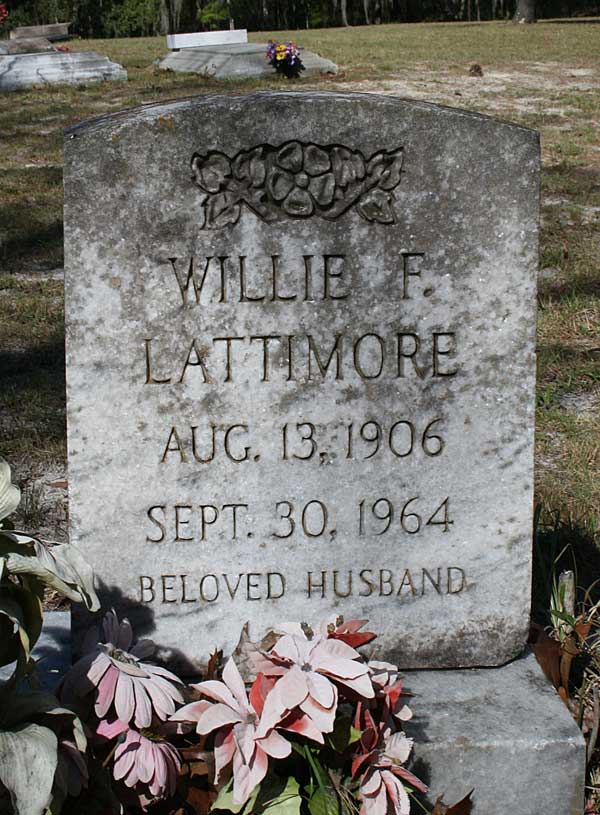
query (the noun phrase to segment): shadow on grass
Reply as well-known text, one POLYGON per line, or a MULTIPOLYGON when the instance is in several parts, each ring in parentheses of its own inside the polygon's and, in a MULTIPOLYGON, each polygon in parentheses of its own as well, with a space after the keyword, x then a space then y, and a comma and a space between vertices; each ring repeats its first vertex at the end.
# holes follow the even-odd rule
MULTIPOLYGON (((4 240, 1 245, 0 265, 8 271, 18 271, 26 269, 37 262, 47 266, 62 266, 63 260, 63 223, 57 221, 47 224, 32 215, 30 208, 27 226, 4 240)), ((0 221, 4 220, 4 214, 0 208, 0 221)))
POLYGON ((591 18, 564 18, 560 19, 554 19, 538 20, 537 23, 556 24, 577 24, 581 25, 600 24, 600 19, 598 18, 591 19, 591 18))
POLYGON ((533 568, 532 587, 532 621, 542 626, 547 626, 553 624, 549 612, 554 586, 560 572, 570 570, 574 572, 577 586, 577 599, 579 603, 586 601, 586 607, 600 600, 600 549, 598 545, 598 535, 592 529, 585 529, 569 520, 538 505, 535 515, 533 568))
POLYGON ((0 404, 0 429, 4 454, 10 457, 20 455, 38 458, 43 454, 56 455, 64 450, 66 435, 66 415, 64 337, 57 337, 50 342, 21 351, 0 352, 0 369, 2 373, 2 398, 0 404))

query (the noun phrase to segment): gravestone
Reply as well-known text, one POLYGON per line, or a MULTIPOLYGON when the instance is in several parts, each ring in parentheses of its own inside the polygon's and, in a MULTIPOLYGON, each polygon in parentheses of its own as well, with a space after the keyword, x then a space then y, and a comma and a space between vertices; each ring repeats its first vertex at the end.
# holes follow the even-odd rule
MULTIPOLYGON (((194 73, 215 78, 219 80, 247 78, 274 77, 275 73, 267 58, 267 44, 245 43, 235 43, 222 45, 208 45, 200 47, 191 47, 171 52, 158 62, 158 67, 162 70, 167 70, 185 73, 194 73)), ((337 64, 301 47, 300 56, 305 69, 303 76, 315 73, 334 74, 338 72, 337 64)))
MULTIPOLYGON (((5 56, 0 49, 0 91, 13 91, 39 86, 62 84, 76 85, 107 81, 126 81, 127 73, 122 66, 95 52, 77 52, 65 53, 51 49, 46 51, 40 49, 32 52, 29 46, 26 53, 19 53, 19 49, 8 49, 5 56)), ((13 42, 17 44, 22 41, 18 39, 13 42)))
POLYGON ((408 667, 462 667, 454 671, 408 670, 404 683, 417 697, 407 733, 415 738, 415 768, 436 794, 455 800, 475 787, 473 815, 579 815, 583 805, 585 743, 570 715, 530 654, 498 668, 465 668, 503 663, 522 652, 528 625, 531 557, 532 454, 539 147, 535 132, 463 111, 372 95, 262 93, 243 97, 208 97, 141 108, 85 123, 68 131, 65 152, 65 217, 70 538, 84 549, 101 580, 100 596, 132 619, 136 632, 158 641, 163 657, 182 670, 198 668, 216 646, 230 654, 246 620, 255 639, 283 620, 318 621, 333 614, 368 619, 378 636, 372 654, 408 667))
POLYGON ((16 27, 10 31, 9 37, 12 39, 44 38, 53 41, 58 41, 70 39, 69 29, 71 22, 55 23, 41 25, 16 27))
POLYGON ((239 43, 248 43, 247 29, 227 29, 229 30, 175 34, 167 35, 167 47, 172 50, 197 47, 210 46, 239 43))
POLYGON ((496 666, 521 653, 528 629, 531 561, 535 295, 539 146, 535 132, 468 112, 371 95, 264 93, 241 97, 208 97, 133 110, 79 125, 67 132, 65 155, 65 218, 69 477, 71 540, 85 551, 103 584, 104 597, 136 620, 166 650, 202 664, 215 645, 231 653, 245 621, 256 638, 284 619, 317 621, 333 614, 369 619, 378 636, 372 654, 407 667, 496 666))

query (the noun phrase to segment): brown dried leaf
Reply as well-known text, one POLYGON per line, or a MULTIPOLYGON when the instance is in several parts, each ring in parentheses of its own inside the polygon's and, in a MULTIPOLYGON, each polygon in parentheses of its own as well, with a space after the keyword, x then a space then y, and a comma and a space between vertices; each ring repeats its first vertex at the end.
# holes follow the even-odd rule
POLYGON ((443 794, 437 798, 433 809, 431 815, 470 815, 473 806, 473 802, 471 798, 474 790, 471 790, 463 799, 451 806, 447 805, 443 800, 443 794))
POLYGON ((270 630, 259 643, 252 642, 249 636, 249 624, 247 621, 242 629, 238 643, 232 655, 243 679, 246 683, 250 683, 254 681, 256 677, 254 667, 253 654, 263 651, 269 650, 278 640, 281 636, 270 630))
POLYGON ((581 621, 576 624, 575 630, 578 636, 584 641, 586 640, 588 636, 592 626, 592 622, 585 622, 581 621))
POLYGON ((215 649, 215 651, 210 655, 207 667, 206 674, 206 680, 212 680, 216 678, 218 670, 222 663, 223 654, 222 650, 215 649))
POLYGON ((217 795, 216 791, 197 788, 193 786, 190 786, 187 797, 186 802, 192 809, 195 815, 208 815, 211 809, 213 803, 216 799, 217 795))
POLYGON ((551 639, 545 631, 542 629, 537 632, 537 641, 531 644, 533 652, 544 673, 557 690, 561 684, 561 674, 560 670, 561 656, 561 648, 559 643, 555 640, 551 639))

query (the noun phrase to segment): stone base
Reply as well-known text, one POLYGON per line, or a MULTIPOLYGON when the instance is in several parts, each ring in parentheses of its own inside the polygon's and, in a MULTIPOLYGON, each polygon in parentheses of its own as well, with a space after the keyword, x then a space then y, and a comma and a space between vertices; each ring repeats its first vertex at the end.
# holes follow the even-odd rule
POLYGON ((455 803, 473 789, 473 815, 579 815, 583 812, 585 767, 585 741, 564 704, 543 674, 533 654, 528 654, 500 668, 404 672, 405 687, 416 696, 409 703, 415 716, 405 728, 415 739, 413 770, 431 787, 430 803, 443 792, 446 803, 455 803))
MULTIPOLYGON (((158 63, 159 69, 212 76, 217 79, 272 77, 276 73, 266 58, 267 44, 248 44, 206 46, 171 52, 158 63)), ((301 58, 306 70, 302 75, 309 73, 337 73, 338 69, 334 63, 304 49, 300 49, 301 58)))
MULTIPOLYGON (((413 771, 430 786, 429 804, 433 804, 437 796, 443 794, 447 804, 455 803, 473 790, 473 815, 583 815, 586 743, 567 709, 543 674, 534 656, 528 654, 503 667, 478 669, 407 671, 403 673, 405 688, 415 695, 409 702, 415 716, 406 725, 407 734, 415 738, 413 771)), ((45 686, 52 687, 70 663, 70 616, 68 612, 46 613, 43 634, 34 650, 45 686)))
POLYGON ((57 84, 84 84, 109 80, 127 80, 127 74, 122 66, 95 52, 82 52, 64 53, 56 51, 46 53, 0 56, 0 91, 9 91, 29 88, 36 85, 57 84))

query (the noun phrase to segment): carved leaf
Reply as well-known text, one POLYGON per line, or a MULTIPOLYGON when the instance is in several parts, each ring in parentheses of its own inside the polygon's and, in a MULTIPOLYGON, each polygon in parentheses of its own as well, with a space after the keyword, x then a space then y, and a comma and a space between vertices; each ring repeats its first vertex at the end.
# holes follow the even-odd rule
POLYGON ((236 223, 240 215, 240 205, 238 201, 238 197, 229 192, 222 192, 217 194, 209 196, 204 204, 206 218, 205 225, 210 228, 219 228, 236 223))
POLYGON ((234 159, 232 167, 235 178, 241 181, 247 181, 252 187, 259 187, 264 184, 266 176, 266 165, 263 156, 264 148, 261 146, 248 151, 240 152, 234 159))
POLYGON ((386 153, 384 157, 384 161, 387 165, 379 180, 379 188, 389 191, 392 190, 400 183, 401 170, 403 163, 403 151, 401 149, 393 152, 386 153))
POLYGON ((373 155, 369 161, 367 167, 367 172, 371 179, 372 183, 376 184, 379 188, 388 191, 394 189, 400 182, 400 175, 403 162, 403 151, 401 147, 400 149, 389 152, 380 152, 373 155))
POLYGON ((203 156, 195 153, 192 159, 192 165, 193 177, 198 187, 205 192, 210 193, 218 193, 226 184, 228 179, 231 175, 231 164, 229 159, 225 154, 218 152, 214 152, 203 156))
POLYGON ((331 157, 332 169, 335 179, 337 185, 345 190, 349 185, 362 181, 365 177, 366 173, 365 161, 359 153, 350 151, 347 147, 336 146, 331 149, 331 157))
POLYGON ((363 196, 357 206, 357 208, 361 215, 370 221, 385 224, 389 224, 394 222, 394 215, 391 203, 392 199, 391 195, 378 188, 371 190, 363 196))

